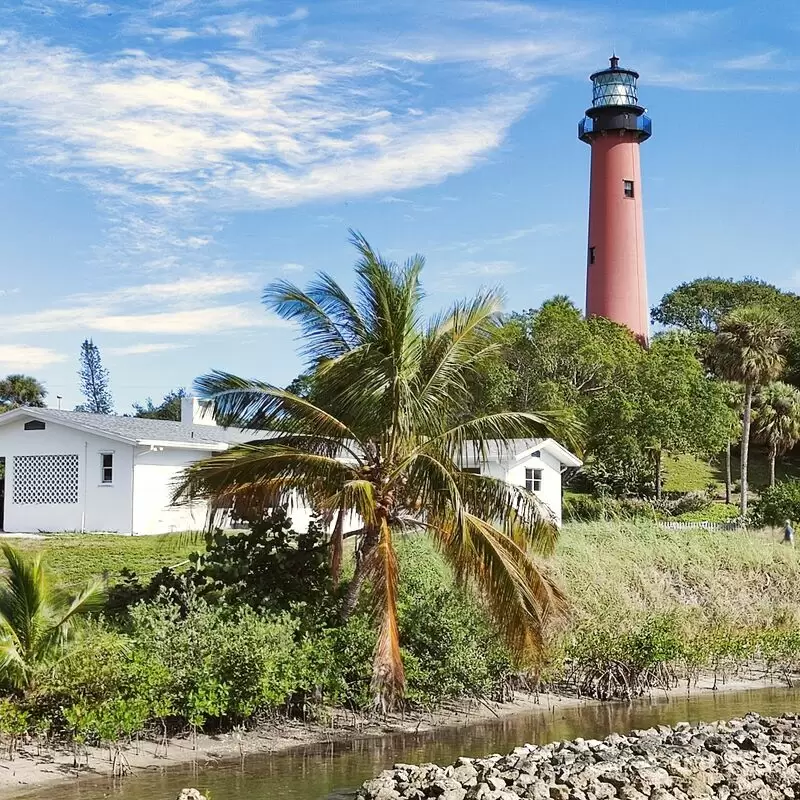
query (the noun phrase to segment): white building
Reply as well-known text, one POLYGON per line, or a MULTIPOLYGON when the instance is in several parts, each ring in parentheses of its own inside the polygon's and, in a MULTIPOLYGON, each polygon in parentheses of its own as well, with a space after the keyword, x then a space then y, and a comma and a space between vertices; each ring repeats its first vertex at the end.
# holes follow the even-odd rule
MULTIPOLYGON (((0 457, 5 463, 4 497, 0 529, 11 532, 52 532, 75 531, 150 534, 203 529, 208 518, 205 504, 173 507, 169 502, 175 479, 184 466, 256 437, 250 432, 216 426, 204 406, 194 398, 184 398, 181 422, 176 422, 25 407, 0 415, 0 457)), ((557 522, 561 521, 561 481, 563 469, 580 466, 581 461, 553 440, 519 440, 511 450, 493 450, 479 466, 474 454, 465 452, 465 466, 533 489, 549 508, 557 522)), ((296 508, 290 510, 298 528, 305 528, 310 515, 308 509, 296 508)))

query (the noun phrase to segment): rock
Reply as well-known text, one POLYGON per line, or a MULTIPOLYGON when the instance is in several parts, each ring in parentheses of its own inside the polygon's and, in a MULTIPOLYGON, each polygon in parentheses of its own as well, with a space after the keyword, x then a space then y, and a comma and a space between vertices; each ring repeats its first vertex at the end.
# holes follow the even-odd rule
POLYGON ((570 794, 570 790, 568 786, 561 784, 555 784, 549 787, 549 794, 552 800, 569 800, 570 794))
MULTIPOLYGON (((771 720, 752 714, 740 719, 692 726, 687 723, 635 731, 627 736, 612 734, 602 741, 590 739, 555 743, 541 747, 528 744, 518 747, 505 757, 497 754, 480 759, 460 758, 450 766, 398 764, 363 785, 357 800, 521 800, 721 800, 800 800, 800 717, 794 714, 771 720)), ((204 800, 196 790, 184 790, 178 800, 204 800)))

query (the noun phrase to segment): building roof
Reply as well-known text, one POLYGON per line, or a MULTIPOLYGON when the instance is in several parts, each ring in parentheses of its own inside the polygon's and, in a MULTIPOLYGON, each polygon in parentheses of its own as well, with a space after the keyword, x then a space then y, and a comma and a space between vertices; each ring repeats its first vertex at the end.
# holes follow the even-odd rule
POLYGON ((147 445, 154 444, 195 449, 223 450, 234 444, 258 438, 255 434, 237 429, 208 425, 189 424, 181 422, 50 409, 25 407, 0 415, 0 427, 22 417, 29 417, 46 422, 52 422, 132 444, 147 445))
POLYGON ((499 442, 487 442, 484 446, 482 453, 470 443, 465 443, 462 449, 462 456, 465 462, 501 462, 518 461, 528 458, 537 450, 545 450, 558 459, 562 466, 571 467, 578 467, 582 465, 582 461, 576 456, 552 438, 511 439, 506 446, 499 442))
MULTIPOLYGON (((98 414, 42 408, 23 407, 0 415, 0 427, 22 417, 26 417, 63 425, 134 445, 152 445, 190 449, 222 451, 233 445, 270 436, 267 432, 261 433, 234 428, 134 417, 98 414)), ((583 462, 554 439, 513 439, 505 446, 498 442, 486 442, 482 453, 469 443, 464 443, 462 456, 465 463, 520 461, 538 449, 550 452, 563 466, 579 467, 583 462)))

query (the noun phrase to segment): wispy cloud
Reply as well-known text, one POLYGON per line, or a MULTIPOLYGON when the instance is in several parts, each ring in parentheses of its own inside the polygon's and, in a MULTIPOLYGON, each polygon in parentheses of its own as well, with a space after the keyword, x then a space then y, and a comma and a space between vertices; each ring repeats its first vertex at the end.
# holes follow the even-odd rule
POLYGON ((24 369, 29 370, 46 366, 66 360, 67 356, 47 348, 16 344, 0 344, 0 371, 15 369, 24 369))
POLYGON ((724 69, 733 70, 757 70, 770 69, 776 67, 776 59, 780 51, 774 49, 758 53, 738 57, 724 61, 721 65, 724 69))
POLYGON ((498 235, 456 242, 439 248, 440 251, 462 250, 467 253, 474 253, 489 247, 495 247, 511 243, 530 236, 539 235, 551 235, 560 231, 558 224, 549 223, 540 223, 527 227, 514 229, 498 235))
MULTIPOLYGON (((127 334, 162 334, 171 335, 188 334, 203 335, 243 329, 286 325, 282 320, 263 311, 253 290, 257 283, 253 275, 207 275, 166 282, 127 286, 104 292, 73 294, 57 306, 31 312, 7 315, 4 320, 6 330, 15 334, 50 333, 69 331, 104 332, 127 334), (210 299, 243 292, 253 295, 248 302, 218 304, 209 304, 210 299)), ((181 345, 147 344, 152 349, 134 352, 153 352, 181 345)), ((134 354, 124 346, 117 354, 134 354)))
POLYGON ((72 302, 87 304, 114 306, 131 302, 140 302, 182 300, 193 300, 250 291, 258 284, 254 275, 207 275, 201 277, 181 279, 169 282, 151 283, 135 286, 122 287, 105 293, 95 294, 77 294, 69 298, 72 302))
POLYGON ((491 261, 466 261, 451 269, 444 272, 443 275, 450 277, 463 276, 488 276, 495 277, 513 274, 521 271, 522 268, 515 262, 507 260, 495 260, 491 261))
POLYGON ((185 349, 189 345, 178 343, 141 343, 128 346, 108 348, 104 351, 110 355, 120 356, 137 355, 143 355, 169 351, 180 349, 185 349))
POLYGON ((97 307, 92 306, 52 309, 6 317, 7 326, 16 333, 48 333, 70 331, 104 332, 126 334, 140 334, 144 331, 153 334, 192 334, 205 335, 248 328, 265 327, 283 327, 289 324, 252 306, 240 304, 236 305, 201 307, 192 309, 135 314, 115 313, 100 313, 97 307))

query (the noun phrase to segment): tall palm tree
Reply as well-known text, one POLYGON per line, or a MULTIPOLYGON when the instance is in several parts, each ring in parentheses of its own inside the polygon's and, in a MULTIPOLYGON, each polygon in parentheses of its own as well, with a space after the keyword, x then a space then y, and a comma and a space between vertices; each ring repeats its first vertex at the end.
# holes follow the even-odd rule
POLYGON ((216 372, 197 380, 198 392, 214 400, 218 422, 254 430, 273 430, 274 436, 196 463, 186 470, 175 500, 205 497, 219 505, 254 502, 263 506, 290 505, 298 499, 326 514, 333 524, 331 567, 337 571, 342 558, 343 520, 353 512, 364 523, 357 533, 356 566, 345 600, 344 615, 353 610, 363 585, 369 583, 379 631, 372 672, 376 704, 387 709, 401 696, 405 683, 400 651, 397 612, 398 569, 394 539, 402 530, 429 532, 459 579, 476 586, 516 655, 530 659, 539 655, 547 623, 562 612, 565 600, 537 559, 552 552, 558 531, 532 491, 462 468, 467 453, 485 461, 491 448, 508 446, 511 439, 562 433, 572 445, 575 428, 548 414, 504 412, 463 420, 472 368, 494 348, 501 299, 496 291, 485 291, 428 321, 423 321, 420 275, 425 260, 418 256, 401 266, 384 261, 359 234, 351 236, 360 256, 356 266, 356 292, 352 298, 329 276, 321 273, 305 292, 284 280, 269 285, 264 294, 265 306, 301 326, 304 355, 312 372, 305 398, 265 383, 216 372))
POLYGON ((22 406, 37 407, 45 407, 44 398, 47 393, 44 387, 36 378, 22 374, 10 374, 0 381, 0 405, 10 408, 14 408, 22 406))
POLYGON ((735 382, 725 381, 722 386, 726 405, 729 413, 728 426, 728 433, 725 456, 725 503, 730 506, 732 491, 732 445, 740 440, 742 425, 742 409, 743 401, 741 385, 735 382))
POLYGON ((770 469, 770 486, 774 486, 776 457, 790 449, 800 440, 800 390, 783 382, 775 381, 760 389, 753 399, 754 411, 753 423, 756 436, 768 446, 770 469))
POLYGON ((741 488, 740 511, 742 516, 746 516, 748 503, 748 464, 753 392, 760 387, 776 379, 782 372, 785 362, 782 352, 789 334, 786 323, 771 310, 757 305, 735 310, 720 322, 710 355, 717 373, 728 380, 740 382, 744 388, 741 452, 741 488))
POLYGON ((104 593, 101 583, 90 583, 74 597, 51 585, 43 566, 41 553, 26 558, 23 553, 4 543, 1 547, 9 566, 0 583, 0 681, 11 688, 24 689, 30 686, 38 669, 52 663, 65 656, 75 636, 77 623, 82 615, 102 608, 104 593))

